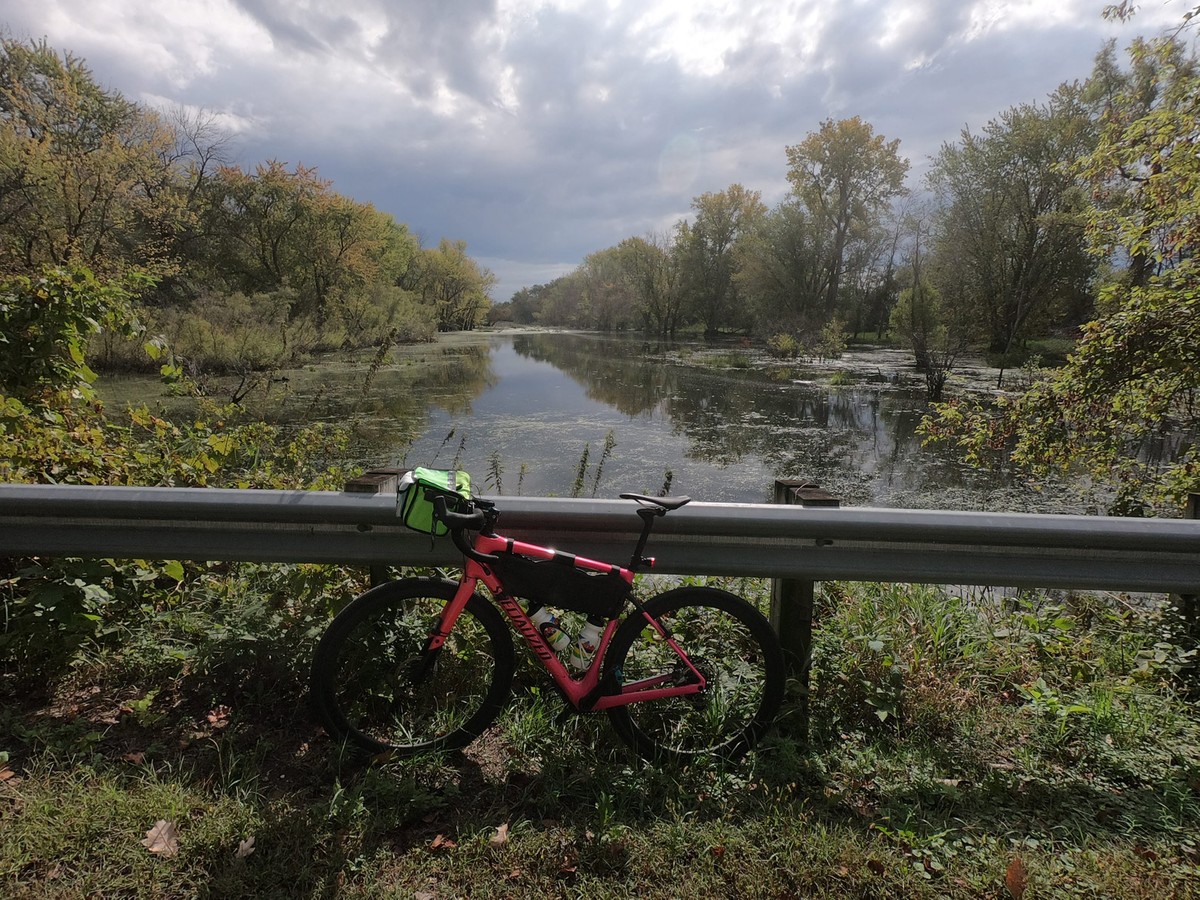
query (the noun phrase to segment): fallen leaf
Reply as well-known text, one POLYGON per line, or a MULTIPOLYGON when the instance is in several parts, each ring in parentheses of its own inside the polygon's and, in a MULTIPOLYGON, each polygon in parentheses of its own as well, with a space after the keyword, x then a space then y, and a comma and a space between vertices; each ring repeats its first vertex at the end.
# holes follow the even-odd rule
POLYGON ((1005 884, 1011 897, 1015 900, 1021 900, 1027 886, 1028 874, 1025 866, 1020 857, 1015 857, 1008 866, 1005 877, 1005 884))
POLYGON ((423 891, 417 891, 414 895, 414 900, 436 900, 436 895, 432 893, 423 891))
POLYGON ((1159 858, 1159 854, 1154 850, 1140 843, 1136 843, 1133 849, 1135 855, 1149 862, 1154 862, 1159 858))
POLYGON ((508 832, 509 826, 507 822, 498 826, 495 833, 490 839, 490 843, 494 845, 501 845, 507 842, 508 838, 508 832))
POLYGON ((225 705, 219 705, 208 713, 206 717, 207 722, 215 728, 220 728, 227 725, 231 709, 225 705))
POLYGON ((237 849, 235 852, 235 858, 240 859, 244 859, 253 853, 254 849, 255 837, 252 835, 247 838, 240 841, 237 849))
POLYGON ((451 850, 457 847, 456 842, 439 833, 433 840, 430 845, 431 849, 436 850, 442 849, 451 850))
POLYGON ((713 857, 718 858, 723 857, 726 851, 724 846, 717 845, 710 848, 710 853, 713 857))
POLYGON ((141 842, 152 853, 172 857, 178 853, 178 839, 174 823, 164 820, 159 820, 151 829, 146 832, 146 836, 141 842))
POLYGON ((135 765, 140 765, 144 760, 145 753, 138 750, 124 754, 121 758, 125 761, 129 762, 135 765))
POLYGON ((14 772, 8 766, 0 767, 0 782, 7 781, 16 777, 14 772))

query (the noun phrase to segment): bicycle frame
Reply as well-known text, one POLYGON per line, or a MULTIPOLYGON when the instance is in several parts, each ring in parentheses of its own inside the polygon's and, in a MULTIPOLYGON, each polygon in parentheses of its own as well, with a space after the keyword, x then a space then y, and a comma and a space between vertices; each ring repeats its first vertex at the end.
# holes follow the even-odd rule
MULTIPOLYGON (((621 705, 700 693, 707 688, 706 679, 675 640, 660 623, 639 606, 634 615, 640 614, 675 653, 697 680, 685 685, 665 685, 674 677, 669 673, 623 685, 618 693, 602 693, 601 674, 604 655, 621 619, 613 618, 607 623, 589 667, 579 677, 573 676, 544 638, 516 599, 507 593, 501 580, 483 563, 467 557, 464 561, 464 573, 454 598, 446 606, 436 629, 430 636, 428 651, 436 652, 442 647, 480 581, 487 587, 494 601, 508 617, 512 626, 527 642, 535 655, 543 664, 564 696, 577 710, 598 711, 621 705)), ((508 551, 538 559, 552 559, 557 555, 554 549, 512 540, 498 535, 479 534, 474 541, 474 550, 485 555, 508 551)), ((614 572, 632 586, 634 572, 629 569, 577 556, 572 561, 576 568, 602 573, 614 572)))

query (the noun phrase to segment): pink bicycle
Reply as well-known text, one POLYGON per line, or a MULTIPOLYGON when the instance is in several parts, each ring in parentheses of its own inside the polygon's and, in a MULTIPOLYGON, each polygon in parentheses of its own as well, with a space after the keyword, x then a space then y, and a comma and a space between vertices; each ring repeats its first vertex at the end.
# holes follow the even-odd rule
POLYGON ((690 502, 688 497, 669 499, 622 493, 621 498, 637 501, 643 527, 628 568, 584 558, 501 536, 494 529, 499 513, 493 502, 477 499, 458 502, 459 511, 450 511, 444 497, 434 497, 434 515, 447 526, 466 563, 460 580, 418 576, 382 584, 353 599, 334 619, 318 644, 312 670, 312 692, 317 712, 330 734, 373 753, 407 754, 461 748, 479 736, 496 719, 510 696, 515 664, 513 643, 501 611, 543 664, 567 702, 579 712, 606 711, 620 737, 646 759, 679 763, 704 754, 734 759, 755 745, 773 722, 784 695, 784 661, 776 635, 765 617, 746 600, 716 588, 689 586, 669 590, 642 602, 632 593, 635 572, 655 562, 643 554, 655 519, 690 502), (542 607, 581 613, 602 629, 591 664, 573 674, 529 617, 542 607), (494 604, 476 592, 480 582, 490 591, 494 604))

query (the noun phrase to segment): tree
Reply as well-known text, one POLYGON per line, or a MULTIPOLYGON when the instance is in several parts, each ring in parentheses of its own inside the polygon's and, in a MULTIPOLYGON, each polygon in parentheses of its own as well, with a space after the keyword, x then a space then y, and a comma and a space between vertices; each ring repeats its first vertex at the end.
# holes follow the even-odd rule
POLYGON ((547 286, 539 284, 529 288, 523 288, 514 293, 510 301, 510 316, 512 321, 519 324, 532 324, 538 320, 542 305, 542 298, 547 286))
POLYGON ((913 349, 917 369, 924 373, 926 381, 926 400, 940 403, 949 372, 968 347, 973 331, 969 310, 959 304, 948 303, 926 270, 925 247, 927 236, 925 219, 918 214, 909 217, 905 225, 912 236, 904 275, 909 284, 900 294, 890 316, 890 329, 913 349))
POLYGON ((581 269, 586 282, 588 302, 593 324, 599 329, 607 331, 625 329, 636 317, 636 299, 634 287, 625 267, 625 259, 618 246, 588 254, 581 269))
POLYGON ((342 312, 348 303, 356 308, 351 318, 361 320, 361 304, 377 286, 415 279, 421 267, 412 268, 420 247, 410 233, 389 216, 334 191, 330 181, 319 178, 314 168, 297 165, 292 171, 281 161, 271 160, 248 172, 236 167, 221 167, 204 192, 206 207, 204 230, 209 240, 193 260, 203 265, 202 279, 250 294, 278 291, 286 287, 296 291, 290 317, 311 316, 319 329, 342 312))
POLYGON ((104 275, 139 268, 168 272, 181 208, 174 169, 169 160, 173 134, 155 114, 98 85, 84 63, 69 54, 59 54, 44 42, 24 43, 7 38, 0 40, 0 269, 37 276, 44 265, 83 264, 104 275))
POLYGON ((1086 252, 1081 216, 1086 201, 1068 165, 1091 149, 1094 143, 1090 115, 1077 85, 1063 85, 1045 105, 1028 104, 1011 108, 986 125, 980 135, 964 130, 958 143, 944 145, 930 172, 929 183, 944 204, 938 227, 936 252, 942 262, 938 269, 950 279, 938 285, 951 301, 970 305, 985 325, 989 350, 1007 355, 1033 325, 1069 307, 1080 308, 1080 298, 1088 296, 1095 265, 1086 252))
POLYGON ((754 312, 758 330, 767 333, 814 333, 827 318, 824 303, 828 272, 825 248, 829 235, 816 224, 803 205, 793 197, 783 202, 763 218, 747 236, 743 246, 742 265, 738 275, 738 286, 754 312))
POLYGON ((766 212, 759 191, 751 191, 738 184, 734 184, 723 191, 703 194, 693 200, 692 207, 696 214, 693 223, 681 222, 677 228, 676 241, 680 255, 682 282, 695 317, 704 324, 706 336, 715 335, 721 327, 732 324, 734 311, 738 308, 736 276, 741 264, 738 249, 738 241, 752 231, 766 212))
POLYGON ((679 286, 677 258, 665 235, 651 235, 644 238, 630 238, 623 241, 616 247, 625 279, 633 293, 645 328, 663 338, 673 335, 680 322, 683 296, 679 286))
POLYGON ((537 323, 552 326, 587 327, 591 324, 586 278, 583 269, 579 267, 570 273, 560 277, 545 285, 538 298, 540 307, 537 314, 537 323))
POLYGON ((1089 247, 1097 257, 1127 267, 1104 286, 1098 308, 1102 315, 1084 327, 1081 340, 1065 367, 1044 375, 1026 392, 991 409, 962 402, 941 406, 924 427, 929 437, 955 443, 978 461, 1000 446, 1019 467, 1034 473, 1081 471, 1115 489, 1110 512, 1137 515, 1148 507, 1177 508, 1187 492, 1200 490, 1200 362, 1200 262, 1200 154, 1200 83, 1194 59, 1185 58, 1175 40, 1136 41, 1129 49, 1132 70, 1143 76, 1116 87, 1101 116, 1098 143, 1076 166, 1076 174, 1090 182, 1096 201, 1086 216, 1089 247))
POLYGON ((898 154, 899 140, 887 141, 858 117, 835 122, 827 119, 816 133, 811 133, 799 144, 787 147, 788 177, 795 195, 818 230, 826 235, 822 261, 825 316, 832 316, 837 307, 847 249, 853 241, 863 239, 894 198, 905 193, 904 180, 910 164, 898 154))
POLYGON ((490 271, 481 267, 467 255, 465 242, 442 239, 437 247, 422 250, 418 279, 421 300, 435 309, 439 331, 470 330, 483 322, 490 303, 489 292, 496 280, 490 271))

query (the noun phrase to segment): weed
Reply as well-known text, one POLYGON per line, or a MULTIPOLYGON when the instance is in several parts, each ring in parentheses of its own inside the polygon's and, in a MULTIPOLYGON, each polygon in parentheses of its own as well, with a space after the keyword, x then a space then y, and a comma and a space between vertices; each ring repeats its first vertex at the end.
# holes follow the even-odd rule
POLYGON ((854 384, 854 377, 848 370, 837 370, 831 374, 829 381, 830 386, 845 386, 854 384))
POLYGON ((494 489, 497 495, 503 495, 502 482, 503 469, 500 452, 494 449, 489 453, 488 460, 488 472, 485 484, 494 489))
MULTIPOLYGON (((799 743, 782 728, 742 762, 700 761, 680 771, 648 766, 614 739, 603 716, 560 716, 563 706, 531 664, 518 670, 518 691, 501 721, 461 753, 362 764, 320 734, 302 705, 308 649, 339 599, 362 589, 355 574, 322 566, 187 565, 181 582, 158 571, 132 606, 115 590, 113 633, 80 641, 68 666, 47 672, 42 692, 14 691, 11 675, 0 684, 0 892, 7 896, 153 895, 162 897, 308 895, 560 896, 1005 896, 1008 873, 1022 870, 1030 895, 1130 897, 1195 895, 1200 889, 1200 733, 1196 705, 1173 687, 1172 669, 1185 651, 1165 637, 1163 615, 1101 598, 1024 595, 1007 602, 922 587, 826 584, 818 591, 809 743, 799 743), (174 823, 179 847, 174 857, 152 855, 140 839, 159 820, 174 823)), ((767 585, 751 578, 716 582, 764 606, 767 585)))
POLYGON ((595 474, 593 480, 591 496, 595 497, 598 491, 602 476, 604 465, 606 461, 612 454, 616 446, 615 431, 611 428, 606 435, 602 452, 596 467, 595 474))
POLYGON ((748 353, 740 351, 729 351, 713 354, 705 358, 704 363, 714 368, 749 369, 753 363, 748 353))
POLYGON ((589 466, 590 447, 590 443, 584 446, 577 468, 575 479, 573 483, 570 496, 576 498, 581 495, 589 466))

